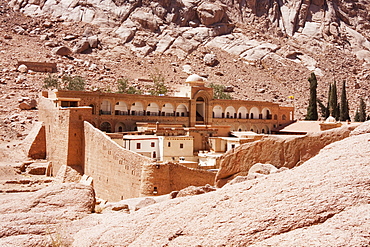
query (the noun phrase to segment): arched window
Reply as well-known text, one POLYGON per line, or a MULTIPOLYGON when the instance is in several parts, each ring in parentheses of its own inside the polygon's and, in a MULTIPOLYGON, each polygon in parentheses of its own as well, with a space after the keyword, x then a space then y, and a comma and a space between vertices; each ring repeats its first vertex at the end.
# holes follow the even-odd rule
POLYGON ((252 107, 250 111, 250 118, 253 119, 258 119, 260 116, 260 112, 258 108, 256 107, 252 107))
POLYGON ((104 115, 111 115, 111 102, 108 100, 103 100, 101 104, 101 114, 104 115))
POLYGON ((162 115, 165 116, 174 116, 174 108, 172 104, 170 103, 165 103, 162 108, 162 115))
POLYGON ((100 130, 105 132, 107 133, 111 133, 111 124, 108 122, 103 122, 100 126, 100 130))
POLYGON ((212 117, 217 118, 222 118, 222 116, 223 110, 221 106, 217 105, 213 107, 213 110, 214 116, 212 117))
POLYGON ((120 101, 118 102, 117 102, 114 109, 115 111, 115 115, 126 115, 128 114, 128 110, 127 105, 125 102, 121 101, 120 101))
POLYGON ((182 104, 178 106, 177 105, 176 112, 176 116, 187 117, 188 113, 187 107, 183 104, 182 104))

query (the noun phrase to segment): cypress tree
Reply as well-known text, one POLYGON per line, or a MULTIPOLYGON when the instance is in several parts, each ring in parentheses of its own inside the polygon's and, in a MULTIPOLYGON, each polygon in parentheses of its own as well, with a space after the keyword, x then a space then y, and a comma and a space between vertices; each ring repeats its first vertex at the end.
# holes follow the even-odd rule
POLYGON ((308 80, 310 83, 310 95, 309 104, 307 110, 307 114, 305 120, 316 120, 318 119, 317 104, 317 80, 315 75, 312 71, 310 78, 308 80))
POLYGON ((360 122, 360 116, 358 108, 357 107, 354 119, 355 122, 360 122))
POLYGON ((337 90, 336 83, 334 80, 334 84, 331 87, 329 102, 329 107, 330 113, 337 121, 339 118, 338 104, 337 97, 337 90))
POLYGON ((343 121, 350 120, 349 114, 348 99, 347 101, 346 90, 346 83, 347 82, 343 81, 341 95, 340 112, 340 121, 343 121))
POLYGON ((366 105, 363 99, 361 98, 360 97, 359 113, 359 122, 363 122, 366 121, 366 105))
POLYGON ((330 115, 330 103, 332 88, 331 84, 329 84, 328 96, 328 100, 326 110, 325 108, 324 118, 327 119, 330 115))

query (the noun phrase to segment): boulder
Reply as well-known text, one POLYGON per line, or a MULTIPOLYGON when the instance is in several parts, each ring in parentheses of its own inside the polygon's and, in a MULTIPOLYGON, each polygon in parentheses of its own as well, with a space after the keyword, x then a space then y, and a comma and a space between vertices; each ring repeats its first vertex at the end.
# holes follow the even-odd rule
POLYGON ((22 73, 27 73, 28 71, 28 67, 26 65, 23 64, 19 65, 19 66, 17 70, 22 73))
POLYGON ((203 59, 204 63, 208 66, 212 66, 211 67, 215 66, 220 62, 217 60, 217 56, 214 54, 206 54, 203 59))
POLYGON ((219 2, 203 2, 202 4, 198 6, 197 10, 197 14, 202 24, 208 26, 217 23, 221 22, 222 20, 225 16, 225 11, 224 9, 219 2))
POLYGON ((270 164, 255 163, 250 169, 249 168, 248 174, 251 173, 257 173, 265 175, 268 175, 272 173, 275 173, 279 170, 276 167, 270 164))
MULTIPOLYGON (((8 195, 0 197, 0 213, 1 217, 0 226, 0 246, 52 246, 52 238, 56 239, 59 234, 59 239, 67 223, 85 216, 93 211, 95 203, 95 197, 93 187, 72 183, 70 184, 61 184, 48 187, 35 192, 19 194, 8 195)), ((64 239, 63 241, 65 245, 68 241, 64 239)))
POLYGON ((190 186, 184 189, 180 190, 176 196, 177 197, 182 197, 196 195, 207 193, 216 190, 216 188, 208 184, 204 186, 190 186))
POLYGON ((145 198, 145 199, 139 202, 135 207, 135 211, 139 210, 150 205, 157 203, 157 201, 152 198, 145 198))
POLYGON ((91 36, 87 38, 89 43, 89 46, 92 48, 97 48, 99 43, 99 40, 97 36, 96 35, 92 35, 94 36, 91 36))
POLYGON ((52 49, 53 54, 64 56, 68 56, 68 55, 72 54, 72 52, 68 47, 64 46, 61 46, 53 48, 53 51, 52 49))
POLYGON ((230 180, 237 176, 246 176, 250 168, 257 163, 268 163, 278 168, 283 167, 292 168, 299 165, 316 155, 322 148, 331 143, 348 137, 350 133, 356 126, 352 125, 347 125, 343 127, 321 132, 311 133, 304 136, 297 137, 281 138, 276 136, 263 138, 262 140, 244 144, 234 149, 233 152, 228 152, 217 160, 217 164, 220 168, 216 176, 216 185, 220 187, 230 180))
POLYGON ((350 134, 351 136, 363 134, 370 133, 370 121, 367 121, 363 123, 354 129, 350 134))
POLYGON ((22 110, 27 110, 36 109, 37 105, 37 101, 34 99, 30 100, 28 100, 24 101, 19 104, 19 108, 22 110))
POLYGON ((48 163, 33 163, 27 166, 26 171, 28 174, 35 175, 46 175, 47 170, 50 170, 50 162, 46 162, 48 163))
POLYGON ((84 38, 84 39, 79 40, 74 47, 72 51, 74 52, 72 53, 82 53, 86 51, 86 50, 90 48, 90 44, 88 40, 89 39, 84 38))
POLYGON ((143 29, 148 29, 152 31, 156 31, 158 29, 159 25, 157 21, 157 19, 153 13, 144 9, 137 9, 131 14, 130 18, 131 20, 136 22, 140 24, 143 29))

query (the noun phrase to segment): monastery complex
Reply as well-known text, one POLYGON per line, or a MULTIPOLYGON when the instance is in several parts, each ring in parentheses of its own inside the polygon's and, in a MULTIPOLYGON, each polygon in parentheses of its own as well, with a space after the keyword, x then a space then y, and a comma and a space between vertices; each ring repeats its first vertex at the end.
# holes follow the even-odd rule
POLYGON ((43 91, 39 104, 39 112, 42 123, 38 131, 38 141, 45 144, 45 158, 52 163, 52 169, 54 176, 62 166, 66 165, 93 179, 93 184, 98 197, 108 200, 115 201, 133 197, 165 194, 192 185, 214 184, 215 173, 206 169, 212 168, 215 160, 218 156, 242 143, 258 139, 264 134, 269 134, 278 128, 292 123, 294 118, 294 108, 281 106, 272 102, 213 99, 213 89, 205 86, 203 79, 196 75, 191 75, 177 93, 173 96, 159 96, 93 92, 69 91, 43 91), (236 136, 231 138, 231 132, 236 136))

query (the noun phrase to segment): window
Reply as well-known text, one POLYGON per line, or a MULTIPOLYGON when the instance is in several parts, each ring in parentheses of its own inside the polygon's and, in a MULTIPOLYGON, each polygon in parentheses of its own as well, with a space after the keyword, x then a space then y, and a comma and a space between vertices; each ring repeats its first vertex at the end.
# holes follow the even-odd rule
POLYGON ((141 143, 137 143, 136 145, 136 149, 141 149, 141 143))
POLYGON ((235 148, 235 144, 232 144, 231 147, 233 150, 235 148))
POLYGON ((171 142, 168 142, 168 147, 171 147, 171 142))
POLYGON ((184 147, 183 143, 180 143, 180 148, 182 149, 184 147))
POLYGON ((155 147, 155 142, 151 142, 151 147, 155 147))
POLYGON ((152 154, 152 158, 156 158, 156 153, 155 150, 152 154))

